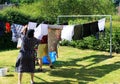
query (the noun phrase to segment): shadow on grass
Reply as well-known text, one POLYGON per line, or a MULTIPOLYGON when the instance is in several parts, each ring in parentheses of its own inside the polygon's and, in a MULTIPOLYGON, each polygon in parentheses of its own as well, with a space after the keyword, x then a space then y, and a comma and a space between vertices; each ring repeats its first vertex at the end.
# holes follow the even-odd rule
MULTIPOLYGON (((55 80, 54 82, 37 82, 34 84, 74 84, 75 81, 70 80, 66 80, 58 81, 55 80)), ((79 82, 79 84, 85 84, 87 83, 83 83, 79 82)))
POLYGON ((85 61, 91 59, 93 59, 91 61, 92 63, 87 66, 91 66, 98 63, 103 61, 107 59, 110 59, 112 57, 105 55, 90 55, 92 56, 88 56, 81 58, 75 59, 71 59, 71 61, 56 61, 54 65, 57 67, 67 66, 84 66, 79 64, 79 65, 76 63, 78 62, 85 61))
POLYGON ((4 77, 14 77, 14 75, 13 74, 9 74, 4 77))
MULTIPOLYGON (((45 84, 47 84, 47 81, 37 76, 34 76, 34 77, 43 81, 44 81, 45 84)), ((42 84, 40 83, 34 82, 36 83, 34 84, 42 84)))
MULTIPOLYGON (((104 55, 90 55, 92 56, 87 56, 83 58, 79 59, 81 58, 77 59, 73 59, 70 61, 64 62, 66 61, 57 61, 55 64, 56 67, 60 67, 64 66, 66 68, 59 68, 61 69, 51 71, 49 75, 57 77, 69 78, 76 79, 79 84, 85 84, 90 82, 94 82, 97 78, 100 78, 111 72, 120 68, 120 62, 116 62, 112 64, 107 64, 99 66, 92 66, 92 65, 99 63, 107 59, 111 59, 111 57, 104 55), (84 61, 88 59, 93 59, 91 60, 92 62, 92 63, 86 66, 76 64, 78 63, 76 62, 84 61), (88 66, 90 66, 92 67, 88 68, 88 66)), ((54 82, 52 83, 56 84, 54 83, 61 84, 65 84, 64 81, 59 81, 53 80, 54 82)), ((67 84, 71 84, 69 83, 73 81, 69 80, 67 84)))

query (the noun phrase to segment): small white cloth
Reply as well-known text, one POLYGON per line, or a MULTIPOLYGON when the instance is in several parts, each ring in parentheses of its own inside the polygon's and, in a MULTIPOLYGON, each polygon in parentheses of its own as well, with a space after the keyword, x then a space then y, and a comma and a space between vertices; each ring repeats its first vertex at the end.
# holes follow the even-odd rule
POLYGON ((22 43, 22 39, 20 38, 18 38, 17 47, 17 48, 21 48, 22 43))
POLYGON ((61 33, 61 38, 62 40, 66 40, 71 41, 72 39, 73 34, 74 36, 74 25, 64 25, 61 33))
POLYGON ((46 24, 39 24, 39 25, 36 29, 35 27, 34 37, 36 37, 36 38, 41 40, 43 36, 48 34, 48 25, 46 24))
POLYGON ((99 20, 98 21, 98 25, 99 31, 103 31, 105 27, 105 20, 107 19, 103 18, 99 20))
POLYGON ((32 29, 36 28, 37 24, 36 22, 29 22, 28 25, 28 30, 31 29, 32 29))

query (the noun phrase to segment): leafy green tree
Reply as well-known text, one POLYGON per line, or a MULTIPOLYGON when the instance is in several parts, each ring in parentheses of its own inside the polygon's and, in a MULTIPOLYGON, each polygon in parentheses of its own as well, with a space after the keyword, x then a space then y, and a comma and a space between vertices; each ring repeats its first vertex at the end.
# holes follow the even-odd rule
POLYGON ((83 15, 98 14, 114 14, 115 8, 112 1, 108 0, 41 0, 41 2, 42 2, 40 7, 41 13, 43 16, 49 19, 54 17, 55 18, 59 15, 83 15))

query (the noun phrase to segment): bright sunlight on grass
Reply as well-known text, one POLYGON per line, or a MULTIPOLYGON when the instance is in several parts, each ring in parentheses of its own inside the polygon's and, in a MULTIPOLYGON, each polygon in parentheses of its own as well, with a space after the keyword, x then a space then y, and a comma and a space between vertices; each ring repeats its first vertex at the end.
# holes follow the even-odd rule
MULTIPOLYGON (((60 46, 59 51, 59 56, 54 64, 55 67, 56 68, 51 70, 48 65, 44 65, 43 68, 44 68, 44 72, 35 72, 35 80, 36 84, 120 84, 120 54, 115 54, 114 52, 113 57, 111 57, 109 56, 109 52, 105 52, 90 50, 82 50, 74 48, 68 47, 60 46)), ((14 70, 15 67, 15 63, 19 50, 13 50, 9 51, 4 51, 0 52, 0 67, 5 67, 9 68, 9 71, 5 77, 0 77, 0 84, 17 84, 17 74, 14 70)), ((22 79, 23 84, 29 84, 30 82, 30 75, 28 74, 24 74, 23 77, 23 81, 22 79)), ((36 70, 38 67, 38 65, 36 65, 36 70)))

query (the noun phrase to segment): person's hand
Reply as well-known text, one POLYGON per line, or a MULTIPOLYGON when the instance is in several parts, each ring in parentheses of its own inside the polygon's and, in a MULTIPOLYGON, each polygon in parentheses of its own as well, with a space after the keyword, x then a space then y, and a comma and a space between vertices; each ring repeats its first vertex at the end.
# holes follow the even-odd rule
POLYGON ((21 34, 22 32, 25 36, 25 34, 27 31, 26 32, 28 25, 27 25, 23 26, 23 27, 21 31, 21 34))

